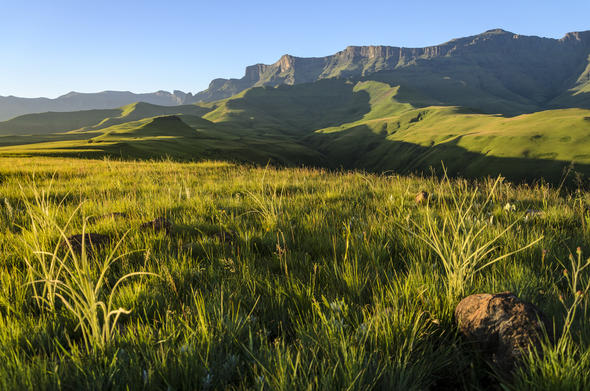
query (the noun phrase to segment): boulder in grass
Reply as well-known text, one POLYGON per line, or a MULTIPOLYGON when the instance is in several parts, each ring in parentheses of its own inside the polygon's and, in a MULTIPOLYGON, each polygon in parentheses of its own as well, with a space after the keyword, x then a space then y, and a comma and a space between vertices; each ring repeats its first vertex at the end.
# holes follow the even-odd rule
POLYGON ((159 217, 153 220, 142 224, 140 227, 143 230, 161 231, 165 231, 167 235, 168 234, 170 233, 172 226, 171 222, 167 219, 164 217, 159 217))
POLYGON ((490 356, 492 360, 501 370, 510 371, 523 353, 532 348, 539 348, 541 339, 547 329, 547 320, 540 310, 532 304, 521 300, 511 292, 504 292, 495 294, 477 294, 466 297, 458 304, 455 310, 455 317, 462 335, 477 345, 486 354, 490 356))
POLYGON ((415 198, 415 202, 419 205, 428 203, 427 202, 429 197, 429 193, 423 190, 419 191, 421 192, 418 192, 415 198))
POLYGON ((77 253, 80 253, 82 250, 82 245, 84 242, 85 251, 88 253, 98 249, 108 244, 112 240, 109 236, 101 234, 93 233, 86 233, 84 234, 79 234, 73 235, 67 238, 67 242, 63 241, 60 246, 64 250, 68 251, 70 248, 77 253))

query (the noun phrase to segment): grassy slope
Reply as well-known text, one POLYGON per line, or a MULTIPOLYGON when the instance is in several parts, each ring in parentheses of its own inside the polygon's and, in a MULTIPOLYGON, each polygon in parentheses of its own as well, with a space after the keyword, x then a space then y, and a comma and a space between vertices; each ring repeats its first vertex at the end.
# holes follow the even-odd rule
POLYGON ((590 55, 588 55, 585 68, 583 69, 572 88, 552 100, 551 104, 560 107, 579 107, 590 108, 590 55))
POLYGON ((0 137, 0 153, 11 155, 64 155, 85 157, 114 156, 125 158, 157 158, 166 157, 185 160, 198 160, 218 158, 222 157, 227 160, 263 164, 272 161, 281 164, 321 164, 323 158, 319 153, 280 133, 247 128, 243 129, 214 123, 193 115, 174 115, 172 116, 150 117, 115 125, 100 129, 80 130, 64 134, 19 139, 11 142, 0 137))
POLYGON ((103 129, 107 127, 154 116, 182 114, 201 116, 208 112, 209 108, 194 105, 174 106, 159 106, 146 103, 138 102, 120 108, 107 110, 93 110, 73 112, 52 112, 37 114, 32 114, 20 116, 5 122, 0 122, 0 135, 36 135, 54 133, 61 133, 76 130, 82 131, 103 129))
POLYGON ((390 139, 404 141, 422 145, 428 145, 456 141, 458 145, 470 151, 499 156, 517 156, 563 160, 572 160, 582 163, 590 163, 590 148, 590 110, 570 109, 546 111, 509 118, 474 114, 468 115, 451 113, 445 109, 435 109, 429 115, 410 128, 396 132, 390 139))
POLYGON ((355 90, 355 84, 341 80, 322 80, 315 83, 291 86, 265 87, 254 88, 243 92, 234 97, 221 101, 216 109, 203 117, 212 121, 228 123, 233 126, 298 135, 312 131, 319 128, 350 121, 357 119, 370 110, 368 94, 355 90))
MULTIPOLYGON (((506 254, 544 235, 543 241, 477 273, 473 279, 461 280, 465 294, 511 290, 525 300, 533 302, 562 330, 566 313, 560 301, 570 304, 576 294, 565 287, 561 264, 578 245, 588 254, 590 194, 583 192, 571 197, 548 187, 520 187, 501 184, 495 189, 490 206, 481 206, 493 188, 487 180, 471 185, 460 179, 448 185, 432 178, 331 173, 322 170, 258 168, 220 163, 129 162, 52 158, 0 158, 0 357, 0 390, 107 389, 117 390, 212 389, 366 390, 371 389, 436 390, 487 389, 549 389, 589 389, 590 329, 584 315, 576 318, 563 358, 547 347, 543 359, 532 360, 511 378, 496 379, 481 354, 458 337, 453 311, 460 297, 446 295, 449 279, 437 255, 405 229, 425 226, 427 216, 458 219, 458 211, 449 210, 449 193, 468 198, 478 186, 474 207, 461 211, 480 234, 474 244, 484 244, 513 224, 498 243, 492 255, 506 254), (48 219, 62 226, 74 214, 65 234, 81 233, 84 220, 87 232, 111 235, 115 240, 90 260, 87 278, 95 282, 99 273, 94 261, 102 262, 121 238, 116 254, 123 256, 104 272, 108 283, 97 295, 104 301, 117 279, 128 273, 146 271, 161 277, 134 277, 119 286, 112 304, 132 310, 121 317, 105 345, 87 353, 74 315, 60 305, 54 310, 36 305, 25 259, 38 266, 35 248, 52 252, 60 235, 48 219), (163 215, 173 223, 170 234, 139 230, 141 223, 163 215), (34 202, 35 190, 48 196, 46 206, 30 209, 39 220, 30 219, 24 201, 34 202), (415 206, 412 198, 421 188, 432 194, 429 208, 415 206), (523 220, 522 216, 528 208, 542 212, 523 220), (32 221, 47 225, 35 233, 32 221), (507 201, 516 206, 513 212, 503 210, 507 201), (224 240, 223 232, 232 232, 232 241, 224 240), (108 216, 114 212, 125 212, 125 216, 108 216)), ((583 296, 580 305, 590 305, 588 294, 583 296)), ((452 240, 458 240, 466 235, 462 229, 452 240)))
POLYGON ((431 106, 416 108, 404 102, 421 99, 418 94, 398 86, 390 87, 386 84, 373 81, 365 81, 356 85, 353 90, 369 94, 370 110, 358 120, 316 131, 305 140, 326 155, 329 161, 348 167, 360 167, 377 170, 427 170, 431 166, 440 166, 441 161, 445 161, 452 172, 470 176, 503 173, 516 179, 544 175, 547 179, 558 180, 564 166, 573 161, 585 173, 590 162, 590 109, 574 109, 548 110, 510 117, 477 113, 461 107, 431 106))
POLYGON ((99 123, 93 126, 85 128, 84 130, 104 129, 110 126, 122 124, 132 121, 136 121, 142 119, 156 116, 173 115, 180 115, 178 114, 197 116, 202 116, 211 110, 208 108, 195 105, 169 106, 158 106, 142 102, 138 102, 122 107, 120 115, 107 118, 105 118, 99 123))
POLYGON ((61 132, 77 129, 98 124, 106 118, 120 116, 122 111, 121 109, 113 109, 111 110, 91 110, 66 113, 56 112, 52 112, 37 114, 31 114, 20 116, 4 122, 0 122, 0 135, 36 135, 61 132))

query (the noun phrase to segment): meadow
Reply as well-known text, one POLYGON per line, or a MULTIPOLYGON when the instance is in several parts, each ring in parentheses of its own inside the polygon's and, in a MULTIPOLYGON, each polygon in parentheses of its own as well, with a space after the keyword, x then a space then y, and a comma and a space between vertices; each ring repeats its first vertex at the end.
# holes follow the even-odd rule
POLYGON ((590 272, 585 254, 590 254, 590 192, 542 183, 517 186, 500 177, 472 180, 308 168, 279 168, 218 162, 130 161, 52 157, 4 157, 0 159, 0 389, 11 390, 144 390, 246 389, 267 390, 350 390, 383 389, 418 390, 491 389, 514 390, 530 389, 581 390, 590 388, 590 327, 588 323, 590 272), (499 373, 480 351, 460 337, 453 314, 457 302, 471 293, 511 291, 538 306, 552 322, 541 351, 530 352, 512 374, 499 373), (68 237, 84 233, 102 234, 110 238, 104 246, 85 241, 80 248, 68 237), (169 230, 142 229, 142 224, 162 216, 171 223, 169 230), (427 204, 415 204, 414 195, 423 189, 430 194, 427 204))

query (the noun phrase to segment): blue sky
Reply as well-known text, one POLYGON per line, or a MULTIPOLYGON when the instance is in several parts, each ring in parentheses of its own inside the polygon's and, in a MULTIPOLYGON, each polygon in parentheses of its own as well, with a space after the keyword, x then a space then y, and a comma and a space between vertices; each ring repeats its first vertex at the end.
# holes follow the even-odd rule
POLYGON ((476 34, 492 28, 501 28, 520 34, 559 38, 569 31, 590 30, 590 0, 546 1, 405 1, 254 1, 150 1, 118 0, 76 1, 48 0, 38 1, 16 0, 0 0, 0 95, 55 97, 70 91, 91 92, 106 90, 127 90, 138 92, 179 89, 188 92, 197 92, 206 88, 212 78, 242 77, 245 66, 256 63, 273 63, 284 53, 300 56, 320 56, 332 54, 350 45, 384 45, 418 47, 441 43, 453 38, 476 34))

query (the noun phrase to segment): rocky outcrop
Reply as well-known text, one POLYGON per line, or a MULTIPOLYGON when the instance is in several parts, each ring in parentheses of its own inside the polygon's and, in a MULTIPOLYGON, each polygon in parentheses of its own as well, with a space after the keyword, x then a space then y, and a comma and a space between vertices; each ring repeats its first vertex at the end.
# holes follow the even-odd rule
POLYGON ((488 69, 490 79, 497 79, 514 92, 518 94, 524 94, 539 102, 545 102, 572 87, 571 82, 577 78, 587 62, 590 48, 590 31, 569 33, 561 39, 553 39, 519 35, 500 29, 493 29, 478 35, 456 39, 439 45, 421 48, 409 48, 389 46, 351 46, 331 56, 312 58, 304 58, 285 55, 272 65, 258 64, 246 68, 245 76, 240 79, 217 79, 212 81, 208 89, 195 95, 194 101, 212 101, 229 97, 251 87, 313 82, 321 79, 337 77, 361 77, 377 72, 397 70, 435 60, 441 63, 437 70, 450 69, 452 74, 452 62, 455 58, 461 66, 471 65, 478 68, 488 69), (538 81, 537 90, 530 90, 529 85, 538 81), (528 76, 521 81, 523 75, 528 76))
POLYGON ((488 355, 499 368, 507 371, 511 369, 525 351, 540 347, 540 341, 547 326, 546 318, 533 304, 522 301, 510 291, 496 294, 477 294, 466 297, 456 307, 455 316, 461 334, 468 340, 476 344, 484 353, 488 355))

